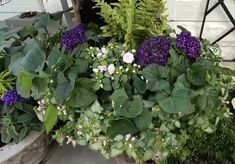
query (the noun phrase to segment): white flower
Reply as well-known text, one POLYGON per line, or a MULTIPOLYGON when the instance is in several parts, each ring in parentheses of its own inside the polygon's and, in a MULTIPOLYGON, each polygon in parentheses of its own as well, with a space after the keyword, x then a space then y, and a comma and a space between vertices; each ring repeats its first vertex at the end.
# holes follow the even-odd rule
POLYGON ((114 64, 110 64, 108 67, 108 73, 111 75, 115 73, 115 68, 114 64))
POLYGON ((108 50, 104 47, 103 48, 102 46, 101 51, 103 54, 108 54, 108 50))
POLYGON ((104 55, 100 52, 98 53, 97 53, 96 57, 99 58, 100 58, 104 55))
POLYGON ((129 64, 133 62, 134 60, 134 55, 132 53, 128 52, 123 55, 123 60, 124 62, 129 64))
POLYGON ((98 73, 99 71, 99 69, 95 68, 93 70, 94 73, 98 73))
POLYGON ((106 72, 107 71, 107 67, 105 66, 98 66, 99 71, 102 72, 106 72))

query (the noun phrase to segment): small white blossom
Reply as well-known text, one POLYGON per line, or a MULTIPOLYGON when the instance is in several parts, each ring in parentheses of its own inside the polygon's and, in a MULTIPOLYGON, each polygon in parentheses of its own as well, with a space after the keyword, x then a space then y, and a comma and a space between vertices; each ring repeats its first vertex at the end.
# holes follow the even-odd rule
POLYGON ((137 138, 133 137, 132 136, 131 141, 135 141, 135 139, 137 138))
POLYGON ((119 68, 120 70, 123 69, 123 66, 120 66, 119 68))
POLYGON ((136 53, 136 50, 134 49, 131 50, 132 53, 136 53))
POLYGON ((98 66, 99 71, 102 72, 106 72, 107 71, 107 67, 105 66, 98 66))
POLYGON ((108 73, 111 75, 115 73, 115 68, 114 64, 110 64, 108 67, 108 73))
POLYGON ((100 58, 104 55, 100 52, 96 54, 97 59, 98 58, 100 58))
POLYGON ((66 136, 67 140, 66 144, 68 144, 72 142, 73 141, 72 137, 68 136, 66 136))
POLYGON ((98 73, 100 71, 96 68, 94 68, 93 71, 94 73, 98 73))
POLYGON ((125 139, 126 141, 130 139, 131 135, 132 134, 127 134, 125 137, 125 139))
POLYGON ((108 50, 104 47, 103 48, 102 46, 101 51, 103 54, 108 54, 108 50))
POLYGON ((44 100, 43 98, 41 101, 41 104, 45 104, 46 102, 45 98, 44 100))
POLYGON ((123 57, 123 61, 126 63, 131 64, 134 60, 134 55, 132 53, 128 52, 124 54, 123 57))

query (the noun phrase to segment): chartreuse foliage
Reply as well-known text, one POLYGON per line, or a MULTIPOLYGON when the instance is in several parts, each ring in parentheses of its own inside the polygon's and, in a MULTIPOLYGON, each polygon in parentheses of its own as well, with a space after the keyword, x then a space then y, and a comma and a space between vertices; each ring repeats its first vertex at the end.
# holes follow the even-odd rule
POLYGON ((158 1, 152 0, 120 0, 116 3, 109 4, 102 0, 95 0, 97 7, 101 9, 100 14, 104 21, 108 24, 100 28, 103 30, 103 36, 115 38, 117 42, 118 41, 125 42, 129 48, 136 48, 143 40, 152 36, 161 35, 163 31, 168 29, 166 12, 165 3, 163 0, 156 0, 158 1))

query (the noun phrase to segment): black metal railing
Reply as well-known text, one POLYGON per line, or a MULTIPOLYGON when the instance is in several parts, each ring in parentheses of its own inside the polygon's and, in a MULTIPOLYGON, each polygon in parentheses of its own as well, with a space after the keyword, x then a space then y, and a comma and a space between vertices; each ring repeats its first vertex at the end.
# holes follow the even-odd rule
POLYGON ((207 0, 206 6, 203 18, 203 20, 202 24, 199 38, 202 39, 202 36, 204 28, 207 15, 208 15, 219 6, 221 6, 225 12, 229 19, 233 25, 233 27, 221 36, 215 40, 215 41, 211 43, 214 44, 218 42, 224 38, 235 30, 235 20, 232 15, 228 8, 227 7, 224 1, 226 0, 218 0, 218 2, 209 9, 210 0, 207 0))

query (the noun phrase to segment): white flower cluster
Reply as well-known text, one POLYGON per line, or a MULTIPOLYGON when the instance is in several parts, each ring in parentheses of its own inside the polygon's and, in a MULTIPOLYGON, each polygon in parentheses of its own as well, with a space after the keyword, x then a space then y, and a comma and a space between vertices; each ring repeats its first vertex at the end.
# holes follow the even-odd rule
POLYGON ((64 105, 62 106, 57 107, 58 111, 59 111, 58 114, 58 115, 62 115, 62 114, 66 116, 67 115, 66 106, 64 105))
POLYGON ((47 106, 46 100, 45 99, 41 99, 43 100, 40 100, 37 102, 39 106, 38 105, 37 111, 42 112, 42 114, 45 114, 47 106))
POLYGON ((98 58, 106 57, 108 53, 109 52, 107 48, 103 47, 98 51, 98 53, 96 55, 97 59, 98 58))
POLYGON ((98 66, 98 68, 94 68, 93 71, 95 73, 101 72, 102 73, 108 72, 110 75, 114 74, 116 69, 115 70, 115 65, 114 64, 110 64, 107 68, 107 66, 98 66))

